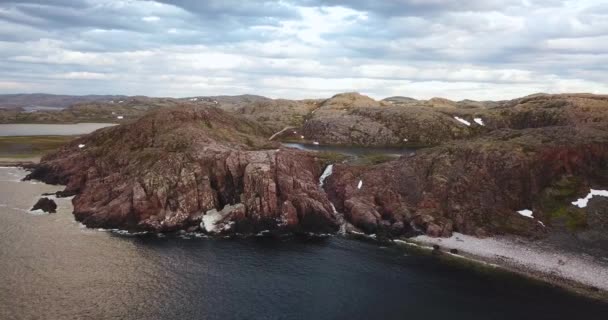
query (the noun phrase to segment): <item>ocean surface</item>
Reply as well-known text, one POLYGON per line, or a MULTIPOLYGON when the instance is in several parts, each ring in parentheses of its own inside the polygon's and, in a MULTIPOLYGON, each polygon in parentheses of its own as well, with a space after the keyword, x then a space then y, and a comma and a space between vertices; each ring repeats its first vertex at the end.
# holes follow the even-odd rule
POLYGON ((69 199, 58 199, 59 212, 55 214, 32 213, 28 210, 43 192, 53 192, 61 188, 40 183, 19 182, 25 172, 14 168, 0 168, 0 319, 300 319, 608 319, 608 305, 504 273, 476 271, 439 261, 431 256, 420 255, 397 247, 383 247, 377 244, 334 237, 322 239, 208 239, 199 234, 179 234, 160 236, 153 234, 130 236, 117 232, 86 229, 72 219, 69 199))

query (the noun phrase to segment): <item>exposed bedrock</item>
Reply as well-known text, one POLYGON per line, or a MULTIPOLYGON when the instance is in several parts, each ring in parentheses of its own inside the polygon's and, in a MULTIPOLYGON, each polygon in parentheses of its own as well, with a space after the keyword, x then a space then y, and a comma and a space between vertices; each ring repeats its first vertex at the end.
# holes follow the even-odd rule
POLYGON ((567 127, 552 127, 519 131, 509 130, 497 131, 486 137, 470 141, 456 141, 451 144, 419 151, 416 155, 389 162, 369 168, 344 165, 335 165, 331 176, 326 179, 325 189, 338 210, 357 227, 368 233, 393 233, 401 227, 416 229, 433 236, 449 236, 454 231, 481 236, 498 233, 510 233, 528 235, 541 235, 551 226, 553 210, 557 207, 547 205, 547 200, 559 201, 559 208, 572 206, 570 202, 579 194, 591 186, 605 183, 605 177, 608 173, 608 136, 605 131, 567 127), (577 181, 569 185, 570 198, 559 198, 563 181, 577 181), (533 218, 525 217, 516 212, 524 209, 531 209, 534 214, 533 218), (556 197, 546 197, 553 191, 557 191, 556 197))
POLYGON ((215 214, 229 204, 243 209, 230 211, 216 222, 223 225, 216 229, 232 233, 256 233, 263 230, 294 232, 334 232, 338 227, 330 203, 317 182, 324 165, 313 155, 295 150, 278 150, 276 144, 267 142, 267 129, 255 123, 212 107, 191 108, 164 109, 150 114, 135 123, 99 130, 67 145, 60 150, 43 158, 40 165, 27 177, 66 186, 65 193, 73 193, 74 214, 78 220, 90 227, 119 228, 137 230, 167 231, 198 228, 206 214, 215 214))

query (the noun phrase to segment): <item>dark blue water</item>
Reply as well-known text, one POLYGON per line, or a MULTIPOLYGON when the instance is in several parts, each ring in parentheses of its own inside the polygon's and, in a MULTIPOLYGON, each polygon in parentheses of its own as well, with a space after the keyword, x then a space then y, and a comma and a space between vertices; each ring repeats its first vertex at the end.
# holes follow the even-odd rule
POLYGON ((84 229, 74 222, 65 201, 60 201, 59 213, 51 215, 31 215, 26 210, 38 194, 55 190, 50 186, 17 182, 21 173, 0 169, 0 319, 451 319, 607 319, 608 305, 569 294, 550 287, 529 282, 517 277, 491 273, 482 273, 444 263, 431 256, 422 256, 393 247, 384 248, 374 244, 339 238, 315 239, 207 239, 190 236, 121 236, 111 232, 84 229))

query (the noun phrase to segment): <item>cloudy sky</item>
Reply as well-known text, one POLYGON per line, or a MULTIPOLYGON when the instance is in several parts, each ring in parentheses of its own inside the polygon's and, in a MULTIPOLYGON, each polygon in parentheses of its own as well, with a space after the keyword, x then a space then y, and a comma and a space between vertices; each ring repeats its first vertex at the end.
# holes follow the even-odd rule
POLYGON ((253 0, 166 0, 148 1, 110 0, 0 0, 0 93, 42 92, 64 94, 118 94, 180 97, 202 95, 255 93, 268 96, 289 98, 326 97, 338 92, 358 91, 376 98, 398 95, 426 98, 438 96, 454 99, 507 99, 538 92, 581 92, 608 93, 608 0, 404 0, 382 1, 347 0, 287 0, 275 1, 253 0))

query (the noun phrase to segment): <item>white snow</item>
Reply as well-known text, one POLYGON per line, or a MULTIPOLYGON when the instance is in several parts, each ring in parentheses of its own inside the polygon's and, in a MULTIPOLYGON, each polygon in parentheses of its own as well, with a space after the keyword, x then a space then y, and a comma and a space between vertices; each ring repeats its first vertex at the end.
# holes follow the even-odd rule
POLYGON ((482 118, 474 118, 474 121, 478 124, 482 126, 486 126, 485 125, 482 118))
POLYGON ((302 135, 299 137, 302 139, 306 138, 302 135))
POLYGON ((455 119, 460 122, 468 126, 472 125, 471 124, 470 122, 464 119, 457 116, 454 116, 454 120, 455 119))
POLYGON ((520 215, 530 218, 533 218, 533 211, 532 211, 528 209, 523 209, 525 210, 521 210, 517 211, 520 215))
POLYGON ((192 98, 190 99, 188 100, 190 101, 198 101, 198 98, 192 98))
POLYGON ((120 100, 122 101, 117 102, 120 103, 124 103, 124 101, 120 100))
POLYGON ((362 185, 363 183, 361 179, 358 184, 358 187, 356 188, 361 189, 362 187, 362 185))
POLYGON ((324 171, 320 177, 319 182, 320 187, 323 187, 325 179, 330 176, 333 172, 333 165, 331 164, 327 166, 324 171))
POLYGON ((121 116, 117 116, 117 119, 122 119, 125 117, 121 116))
POLYGON ((80 144, 79 143, 78 148, 84 148, 85 146, 85 144, 80 144))
POLYGON ((218 104, 218 101, 214 100, 213 102, 214 104, 218 104))
POLYGON ((315 141, 312 143, 315 145, 319 145, 319 142, 315 141))
POLYGON ((599 190, 591 189, 589 193, 585 198, 581 198, 576 201, 572 202, 572 204, 580 208, 585 208, 587 205, 589 200, 594 196, 599 196, 608 197, 608 190, 599 190))
POLYGON ((406 138, 403 139, 404 142, 408 142, 408 139, 406 138))
POLYGON ((222 215, 216 210, 210 210, 205 215, 204 214, 202 219, 203 221, 202 225, 208 233, 209 232, 214 232, 216 228, 216 223, 222 219, 222 215))

